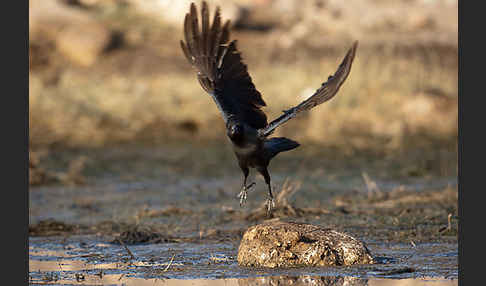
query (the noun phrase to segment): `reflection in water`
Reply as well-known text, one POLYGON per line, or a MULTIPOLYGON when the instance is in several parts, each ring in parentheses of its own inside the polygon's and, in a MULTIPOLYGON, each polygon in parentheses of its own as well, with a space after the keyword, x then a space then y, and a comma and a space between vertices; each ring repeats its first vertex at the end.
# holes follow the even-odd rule
POLYGON ((431 278, 413 279, 397 279, 363 278, 347 276, 311 276, 307 275, 299 276, 273 276, 242 278, 220 279, 171 279, 157 278, 147 278, 135 277, 124 272, 117 274, 104 274, 103 271, 112 270, 116 270, 125 267, 136 267, 138 264, 120 263, 110 263, 92 264, 74 260, 63 260, 49 261, 29 260, 29 268, 31 283, 49 283, 49 285, 63 285, 67 284, 84 285, 100 285, 153 286, 163 285, 166 286, 208 286, 212 285, 219 286, 267 286, 281 285, 304 286, 408 286, 452 286, 458 285, 458 280, 451 280, 431 278))
POLYGON ((361 278, 348 276, 309 276, 305 275, 305 276, 292 277, 286 276, 257 277, 252 278, 238 279, 238 285, 241 286, 271 285, 282 285, 305 286, 335 286, 333 285, 340 286, 348 285, 351 286, 364 286, 368 285, 368 279, 361 278))
POLYGON ((381 279, 371 279, 368 284, 370 286, 427 286, 458 286, 458 280, 436 279, 429 278, 415 279, 381 279))

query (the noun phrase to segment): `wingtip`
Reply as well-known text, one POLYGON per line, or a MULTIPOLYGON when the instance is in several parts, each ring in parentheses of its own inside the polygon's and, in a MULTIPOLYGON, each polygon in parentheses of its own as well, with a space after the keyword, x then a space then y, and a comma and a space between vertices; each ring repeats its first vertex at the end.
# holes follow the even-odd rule
POLYGON ((201 16, 203 20, 204 22, 204 20, 209 21, 209 8, 207 2, 203 1, 201 5, 201 16))
POLYGON ((190 10, 189 12, 190 16, 194 19, 194 17, 197 21, 197 7, 195 3, 196 2, 191 2, 190 6, 190 10))
POLYGON ((202 9, 208 9, 208 3, 206 1, 202 1, 201 4, 202 9))
POLYGON ((356 52, 359 42, 360 41, 356 40, 348 51, 346 58, 347 58, 351 59, 351 63, 353 61, 355 56, 356 52))
POLYGON ((353 44, 352 48, 353 54, 354 57, 354 53, 355 54, 359 44, 359 42, 357 39, 353 44))
POLYGON ((359 42, 357 39, 353 44, 351 48, 352 53, 354 54, 357 49, 359 42))
POLYGON ((229 19, 227 20, 226 20, 223 26, 223 29, 225 29, 229 30, 231 27, 231 20, 229 19))

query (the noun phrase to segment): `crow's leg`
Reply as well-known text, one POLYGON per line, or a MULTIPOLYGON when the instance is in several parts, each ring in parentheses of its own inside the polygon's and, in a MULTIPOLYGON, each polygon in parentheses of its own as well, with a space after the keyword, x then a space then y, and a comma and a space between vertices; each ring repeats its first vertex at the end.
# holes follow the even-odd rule
POLYGON ((242 187, 240 192, 237 197, 240 198, 240 207, 246 202, 247 196, 247 191, 256 184, 253 182, 248 185, 247 184, 247 178, 249 174, 249 168, 247 167, 241 167, 242 170, 244 174, 244 178, 242 187))
POLYGON ((268 194, 269 196, 266 201, 267 208, 267 212, 270 212, 275 206, 275 204, 272 192, 270 175, 269 174, 267 169, 266 167, 264 168, 259 168, 258 170, 263 176, 268 187, 268 194))

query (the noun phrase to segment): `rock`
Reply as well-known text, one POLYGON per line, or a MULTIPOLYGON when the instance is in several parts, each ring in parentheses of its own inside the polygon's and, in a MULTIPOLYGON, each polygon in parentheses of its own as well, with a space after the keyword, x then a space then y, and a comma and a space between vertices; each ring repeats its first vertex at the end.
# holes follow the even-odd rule
POLYGON ((62 30, 58 35, 56 42, 57 50, 73 62, 81 66, 90 66, 95 63, 98 58, 109 45, 111 41, 111 35, 110 31, 98 23, 88 23, 84 25, 71 25, 62 30))
POLYGON ((86 11, 64 4, 60 1, 48 0, 35 0, 29 1, 29 39, 33 43, 48 39, 55 44, 56 49, 65 57, 74 63, 83 66, 89 66, 96 62, 96 61, 106 48, 110 46, 113 34, 107 27, 86 11))
POLYGON ((238 250, 237 260, 240 266, 267 267, 320 266, 366 264, 374 263, 372 256, 364 243, 349 235, 335 230, 309 224, 277 221, 272 221, 250 227, 244 234, 238 250))
POLYGON ((65 5, 61 2, 56 0, 31 0, 29 3, 29 40, 37 40, 44 37, 54 37, 67 25, 73 22, 85 22, 87 17, 84 12, 78 9, 73 9, 72 7, 65 5))

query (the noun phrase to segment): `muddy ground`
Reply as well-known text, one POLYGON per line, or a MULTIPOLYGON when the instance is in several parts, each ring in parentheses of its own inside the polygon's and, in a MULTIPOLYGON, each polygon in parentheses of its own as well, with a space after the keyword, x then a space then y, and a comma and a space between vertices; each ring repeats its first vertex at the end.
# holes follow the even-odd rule
POLYGON ((278 157, 269 166, 278 203, 275 211, 268 216, 263 207, 267 190, 260 175, 251 177, 258 185, 250 192, 247 204, 240 208, 237 197, 242 177, 226 141, 166 145, 162 147, 121 146, 103 149, 75 149, 49 152, 39 159, 44 171, 52 176, 51 182, 29 188, 29 235, 30 275, 32 281, 56 280, 68 285, 82 274, 90 281, 99 270, 109 277, 125 276, 140 279, 213 279, 269 276, 300 277, 304 275, 346 277, 370 278, 415 278, 458 279, 457 244, 458 231, 456 159, 454 146, 423 150, 418 149, 394 154, 358 151, 345 155, 334 150, 308 144, 278 157), (379 261, 378 265, 350 267, 273 270, 240 268, 236 263, 236 254, 243 232, 250 226, 268 219, 275 219, 314 223, 349 233, 367 243, 371 252, 379 261), (80 157, 84 162, 77 172, 72 172, 73 164, 79 164, 80 157), (173 257, 172 267, 163 272, 173 257), (63 264, 74 270, 61 270, 63 264))

